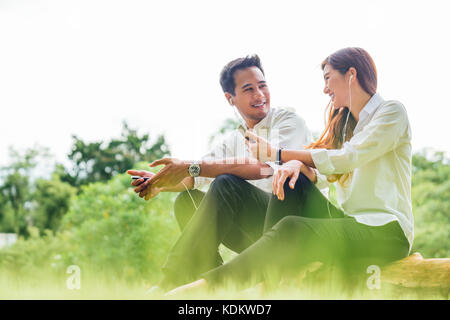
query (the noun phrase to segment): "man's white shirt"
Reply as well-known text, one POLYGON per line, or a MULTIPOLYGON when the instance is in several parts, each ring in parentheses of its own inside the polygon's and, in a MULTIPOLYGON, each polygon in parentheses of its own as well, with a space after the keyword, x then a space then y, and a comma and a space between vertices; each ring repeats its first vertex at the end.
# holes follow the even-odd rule
MULTIPOLYGON (((340 150, 315 149, 311 151, 312 158, 319 173, 323 175, 352 173, 344 187, 336 183, 336 193, 338 203, 346 214, 353 217, 359 222, 367 225, 376 226, 383 225, 394 220, 398 221, 408 240, 411 248, 414 235, 414 226, 411 203, 411 157, 412 153, 410 124, 404 106, 396 101, 384 101, 379 94, 375 94, 361 111, 353 136, 340 150)), ((326 180, 324 176, 318 175, 317 188, 324 187, 326 180)))
MULTIPOLYGON (((281 147, 288 149, 303 149, 311 143, 312 136, 303 119, 294 112, 279 108, 271 108, 265 118, 253 127, 253 131, 258 135, 267 139, 272 146, 281 147)), ((203 156, 201 160, 207 160, 209 161, 230 158, 250 158, 251 156, 246 148, 244 136, 235 129, 220 143, 210 152, 203 156)), ((272 191, 272 176, 267 178, 256 180, 248 180, 248 182, 265 191, 271 193, 272 191)), ((196 177, 194 181, 194 188, 198 189, 210 183, 215 178, 200 177, 196 177)), ((279 166, 272 162, 266 162, 275 171, 279 166)))

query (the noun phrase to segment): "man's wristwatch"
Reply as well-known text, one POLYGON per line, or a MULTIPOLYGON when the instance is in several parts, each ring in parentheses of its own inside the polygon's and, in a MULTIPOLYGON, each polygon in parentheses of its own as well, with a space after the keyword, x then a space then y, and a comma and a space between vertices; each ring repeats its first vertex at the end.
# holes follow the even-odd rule
POLYGON ((195 162, 191 163, 188 169, 188 173, 193 177, 198 177, 200 174, 201 169, 199 163, 195 162))

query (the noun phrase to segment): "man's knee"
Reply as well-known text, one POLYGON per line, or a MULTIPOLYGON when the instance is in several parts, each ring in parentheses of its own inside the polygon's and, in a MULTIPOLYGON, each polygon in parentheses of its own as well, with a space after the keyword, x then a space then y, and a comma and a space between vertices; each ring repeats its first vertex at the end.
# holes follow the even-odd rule
POLYGON ((203 193, 198 190, 189 190, 190 194, 186 191, 180 192, 176 197, 174 204, 174 213, 178 223, 181 229, 184 229, 184 227, 191 218, 195 211, 195 207, 196 206, 198 207, 199 203, 201 200, 203 193), (194 200, 196 202, 195 206, 193 202, 194 200))
POLYGON ((214 180, 213 183, 218 184, 225 183, 229 183, 230 181, 234 181, 243 180, 242 178, 235 176, 237 175, 229 174, 220 174, 222 175, 218 175, 214 180))
POLYGON ((188 200, 190 200, 189 196, 186 190, 182 192, 180 192, 176 197, 174 204, 175 213, 180 209, 184 208, 185 206, 189 204, 188 200))
POLYGON ((245 180, 232 174, 221 174, 215 178, 211 185, 212 188, 225 188, 245 181, 245 180))
POLYGON ((291 188, 289 184, 291 180, 291 178, 286 179, 285 183, 284 184, 284 189, 285 193, 291 190, 302 190, 312 186, 312 184, 310 180, 302 173, 300 173, 293 189, 291 188))

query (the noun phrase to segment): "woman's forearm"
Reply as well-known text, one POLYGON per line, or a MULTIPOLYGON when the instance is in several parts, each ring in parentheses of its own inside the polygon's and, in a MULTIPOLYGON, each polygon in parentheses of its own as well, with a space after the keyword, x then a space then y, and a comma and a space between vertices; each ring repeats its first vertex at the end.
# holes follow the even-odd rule
POLYGON ((315 165, 312 158, 310 151, 306 150, 296 150, 282 149, 281 152, 281 158, 282 164, 291 160, 298 160, 302 162, 306 165, 310 167, 315 168, 315 165))

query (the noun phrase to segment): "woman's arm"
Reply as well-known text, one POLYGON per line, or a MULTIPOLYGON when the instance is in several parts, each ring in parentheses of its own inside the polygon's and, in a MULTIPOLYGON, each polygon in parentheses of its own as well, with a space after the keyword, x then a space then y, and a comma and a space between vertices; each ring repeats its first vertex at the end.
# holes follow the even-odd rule
MULTIPOLYGON (((278 149, 274 147, 266 140, 250 131, 246 131, 246 135, 250 140, 246 140, 246 145, 247 145, 252 156, 262 162, 275 162, 276 160, 278 149), (252 140, 255 142, 250 142, 252 140)), ((288 162, 292 160, 296 160, 300 161, 305 165, 309 167, 315 168, 315 165, 311 156, 311 152, 308 150, 297 150, 281 149, 281 162, 284 163, 288 162)))
MULTIPOLYGON (((341 149, 285 150, 281 150, 281 160, 284 162, 292 160, 298 160, 311 167, 317 168, 320 173, 325 175, 338 174, 345 174, 377 158, 394 149, 400 139, 410 139, 410 133, 405 132, 409 129, 409 123, 405 109, 400 103, 393 101, 389 101, 381 106, 368 124, 360 131, 353 136, 341 149)), ((270 145, 267 141, 251 132, 247 131, 246 135, 251 139, 255 141, 254 143, 248 142, 249 149, 253 156, 260 160, 270 157, 270 161, 274 161, 278 150, 270 145)))
POLYGON ((308 150, 296 150, 282 149, 281 151, 281 155, 280 159, 282 163, 284 163, 293 160, 297 160, 302 162, 307 166, 315 169, 315 165, 311 155, 311 152, 308 150))

